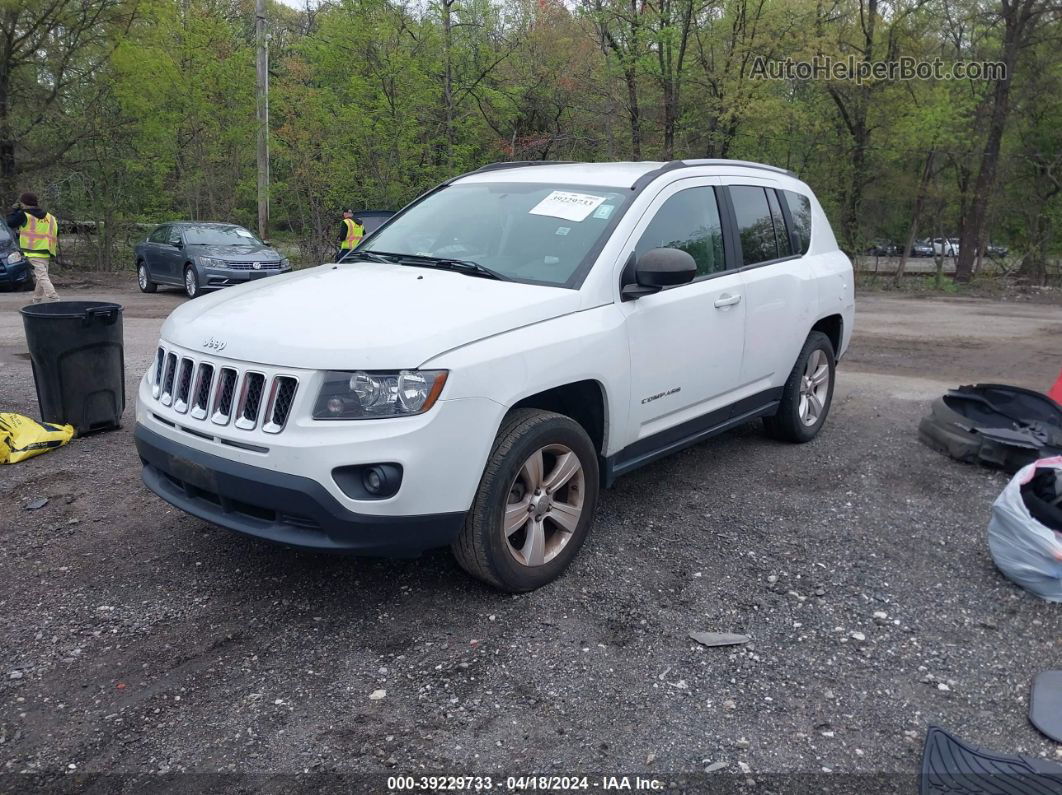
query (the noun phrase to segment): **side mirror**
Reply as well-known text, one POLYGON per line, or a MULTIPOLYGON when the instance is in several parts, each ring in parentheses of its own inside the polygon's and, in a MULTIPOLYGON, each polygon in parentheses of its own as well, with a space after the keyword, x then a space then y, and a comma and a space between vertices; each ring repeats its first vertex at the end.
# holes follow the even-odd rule
POLYGON ((272 248, 273 246, 272 242, 269 240, 264 240, 262 241, 265 246, 270 247, 272 248))
POLYGON ((183 243, 180 239, 175 241, 171 241, 171 245, 172 245, 177 249, 183 249, 183 243))
POLYGON ((655 248, 637 258, 632 254, 625 269, 621 296, 623 300, 633 300, 643 296, 658 292, 664 288, 692 282, 696 275, 696 261, 689 253, 675 248, 655 248))

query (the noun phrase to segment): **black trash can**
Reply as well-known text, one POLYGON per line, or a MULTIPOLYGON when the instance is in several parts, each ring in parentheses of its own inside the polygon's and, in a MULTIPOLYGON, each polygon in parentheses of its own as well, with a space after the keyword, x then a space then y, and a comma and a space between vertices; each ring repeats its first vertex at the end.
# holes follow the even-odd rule
POLYGON ((73 425, 78 434, 117 428, 125 406, 125 396, 122 306, 114 303, 90 301, 61 301, 30 305, 21 309, 42 419, 48 423, 73 425))

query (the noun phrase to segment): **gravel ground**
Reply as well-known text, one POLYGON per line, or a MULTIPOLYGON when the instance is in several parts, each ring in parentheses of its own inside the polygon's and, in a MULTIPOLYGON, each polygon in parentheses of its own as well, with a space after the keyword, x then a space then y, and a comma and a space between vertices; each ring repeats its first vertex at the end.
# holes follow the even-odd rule
MULTIPOLYGON (((229 534, 170 508, 141 487, 130 427, 89 437, 0 473, 0 771, 38 773, 36 779, 0 778, 0 789, 70 785, 72 773, 234 772, 251 773, 345 772, 382 787, 387 774, 641 773, 666 779, 712 766, 756 776, 786 773, 913 773, 927 725, 940 725, 985 748, 1062 759, 1062 751, 1027 723, 1027 692, 1035 672, 1062 665, 1062 612, 1010 584, 994 569, 984 541, 990 504, 1006 482, 1002 474, 949 461, 919 444, 914 430, 930 399, 956 383, 997 380, 1045 389, 1058 373, 1062 307, 871 296, 860 298, 857 338, 842 368, 829 422, 817 441, 801 447, 773 443, 755 425, 727 434, 623 478, 602 497, 598 521, 584 550, 563 579, 531 595, 500 595, 465 576, 445 551, 410 561, 364 560, 296 552, 229 534), (753 637, 745 647, 705 649, 687 638, 692 630, 739 632, 753 637), (43 509, 24 509, 36 497, 49 498, 43 509)), ((173 292, 143 297, 122 284, 59 284, 65 297, 114 299, 124 303, 129 391, 150 360, 161 319, 183 299, 173 292)), ((0 409, 37 414, 18 309, 25 295, 0 295, 0 409)))

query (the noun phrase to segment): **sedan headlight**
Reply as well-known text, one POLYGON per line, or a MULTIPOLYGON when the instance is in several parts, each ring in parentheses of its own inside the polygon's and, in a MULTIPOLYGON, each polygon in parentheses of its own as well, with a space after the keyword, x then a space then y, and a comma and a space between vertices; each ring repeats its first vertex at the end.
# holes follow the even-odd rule
POLYGON ((226 262, 218 258, 203 256, 199 256, 197 259, 200 265, 205 267, 220 268, 227 268, 228 266, 226 262))
POLYGON ((23 254, 19 251, 15 251, 7 256, 6 261, 9 264, 15 264, 23 260, 23 254))
POLYGON ((280 269, 285 270, 290 269, 291 265, 289 260, 286 258, 281 258, 280 263, 280 269))
POLYGON ((330 371, 325 373, 325 379, 316 401, 313 413, 314 419, 365 419, 410 416, 426 412, 434 405, 446 381, 448 371, 404 371, 375 372, 357 371, 352 372, 330 371))

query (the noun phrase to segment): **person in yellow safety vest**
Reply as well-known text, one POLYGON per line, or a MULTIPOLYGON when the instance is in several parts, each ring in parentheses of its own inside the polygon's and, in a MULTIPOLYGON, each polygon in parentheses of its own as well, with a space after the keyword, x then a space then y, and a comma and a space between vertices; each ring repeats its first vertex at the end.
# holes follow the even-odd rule
POLYGON ((360 219, 355 218, 351 210, 344 210, 343 217, 342 227, 340 231, 340 244, 341 254, 347 250, 356 248, 364 236, 364 227, 360 219))
POLYGON ((33 303, 39 303, 43 300, 58 301, 59 297, 49 277, 48 270, 49 262, 56 257, 58 237, 58 225, 55 217, 40 208, 36 194, 24 192, 6 219, 9 227, 18 232, 20 248, 33 270, 35 285, 33 303))

